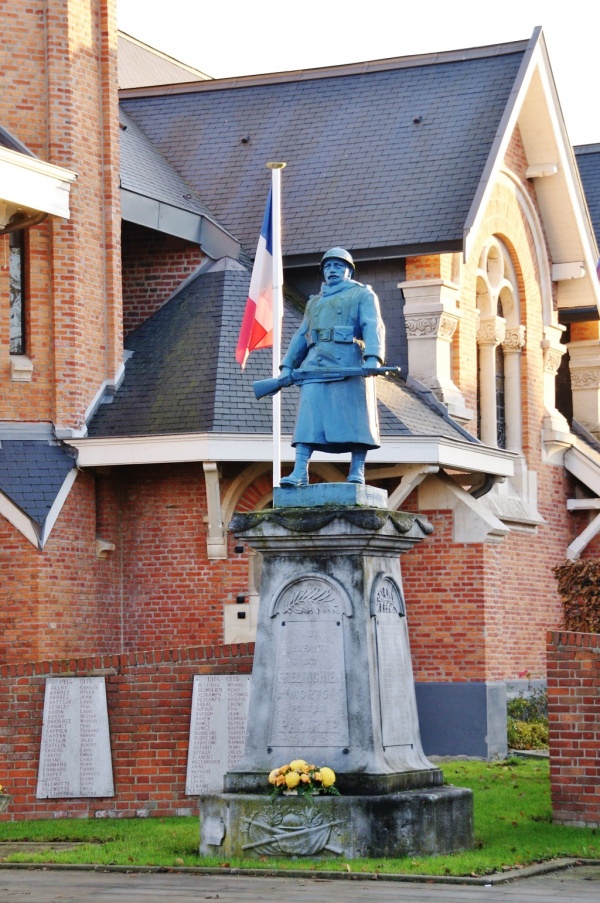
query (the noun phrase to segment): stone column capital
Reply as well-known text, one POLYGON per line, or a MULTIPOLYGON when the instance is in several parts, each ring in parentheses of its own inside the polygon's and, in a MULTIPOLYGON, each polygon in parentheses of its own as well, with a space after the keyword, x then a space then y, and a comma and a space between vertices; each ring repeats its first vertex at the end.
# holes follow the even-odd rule
POLYGON ((505 337, 502 344, 505 354, 516 353, 520 353, 525 344, 525 326, 520 326, 508 327, 507 325, 505 332, 505 337))
POLYGON ((478 345, 487 345, 496 346, 505 342, 506 330, 506 322, 502 317, 493 316, 491 317, 484 317, 480 318, 476 337, 478 345))

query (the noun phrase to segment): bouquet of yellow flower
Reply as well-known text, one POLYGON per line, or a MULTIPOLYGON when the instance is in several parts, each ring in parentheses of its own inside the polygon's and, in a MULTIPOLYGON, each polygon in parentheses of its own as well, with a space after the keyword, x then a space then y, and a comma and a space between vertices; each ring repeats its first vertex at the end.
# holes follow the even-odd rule
POLYGON ((307 763, 301 758, 273 770, 269 775, 269 782, 272 786, 272 796, 277 796, 288 790, 294 790, 300 795, 306 795, 318 793, 325 793, 339 795, 339 792, 335 786, 336 775, 332 769, 325 766, 319 767, 307 763))

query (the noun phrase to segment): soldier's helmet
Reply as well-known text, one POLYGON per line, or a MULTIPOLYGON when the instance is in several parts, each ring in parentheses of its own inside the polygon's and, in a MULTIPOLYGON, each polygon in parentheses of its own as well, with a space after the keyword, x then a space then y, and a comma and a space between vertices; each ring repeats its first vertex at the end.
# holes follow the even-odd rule
POLYGON ((322 273, 323 267, 326 261, 330 259, 335 259, 340 260, 350 267, 354 276, 355 265, 351 254, 346 250, 340 247, 334 247, 325 252, 320 262, 320 268, 322 273))

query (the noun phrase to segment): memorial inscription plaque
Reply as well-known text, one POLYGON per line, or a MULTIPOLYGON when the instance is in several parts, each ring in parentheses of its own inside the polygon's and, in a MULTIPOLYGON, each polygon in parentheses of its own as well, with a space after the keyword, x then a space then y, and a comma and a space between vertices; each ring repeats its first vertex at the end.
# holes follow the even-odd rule
POLYGON ((247 720, 249 675, 196 675, 194 679, 186 783, 186 795, 198 795, 208 793, 222 793, 224 773, 235 767, 243 757, 247 720))
POLYGON ((86 677, 82 678, 47 678, 46 684, 37 790, 36 798, 77 798, 114 796, 114 791, 105 681, 105 677, 86 677))
POLYGON ((377 655, 383 747, 388 747, 414 744, 416 725, 409 695, 404 688, 412 684, 412 670, 404 605, 399 586, 389 577, 385 576, 374 584, 371 614, 375 617, 376 631, 377 655))
POLYGON ((349 741, 348 717, 343 630, 343 617, 351 614, 351 602, 343 596, 340 587, 320 577, 305 577, 287 586, 276 600, 272 614, 280 619, 278 644, 277 681, 274 693, 271 738, 270 746, 320 746, 345 747, 349 741))

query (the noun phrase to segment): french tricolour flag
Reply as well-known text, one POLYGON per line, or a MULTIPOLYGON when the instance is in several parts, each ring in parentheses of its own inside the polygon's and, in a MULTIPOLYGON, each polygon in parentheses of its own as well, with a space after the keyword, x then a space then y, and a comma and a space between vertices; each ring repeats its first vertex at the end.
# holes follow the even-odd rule
POLYGON ((251 278, 249 293, 236 349, 236 361, 244 368, 250 352, 259 348, 272 347, 273 343, 273 233, 272 192, 270 188, 251 278))

